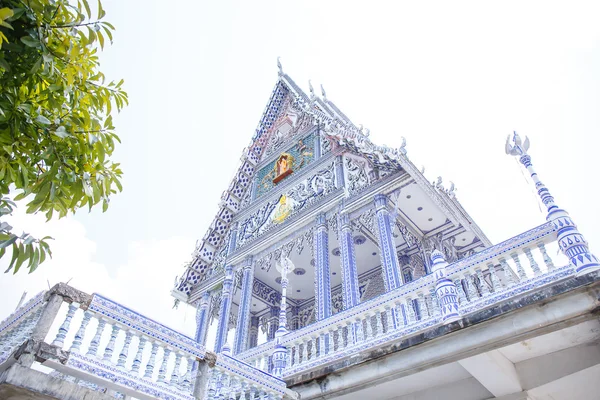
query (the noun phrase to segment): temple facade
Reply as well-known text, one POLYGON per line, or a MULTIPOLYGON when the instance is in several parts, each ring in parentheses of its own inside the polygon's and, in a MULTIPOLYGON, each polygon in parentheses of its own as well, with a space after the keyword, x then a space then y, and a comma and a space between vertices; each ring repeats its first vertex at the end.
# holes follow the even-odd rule
POLYGON ((600 369, 600 263, 566 211, 559 206, 534 169, 527 140, 514 133, 506 140, 506 155, 517 158, 530 175, 548 215, 545 223, 493 245, 457 200, 453 183, 445 186, 441 178, 431 183, 411 162, 403 138, 398 148, 381 147, 370 140, 368 130, 358 127, 322 92, 303 92, 279 66, 278 79, 249 146, 243 150, 240 166, 221 198, 219 210, 172 292, 177 302, 196 307, 196 336, 188 337, 99 294, 90 295, 62 284, 31 299, 0 324, 0 398, 18 399, 25 395, 65 399, 364 399, 428 400, 543 399, 561 400, 598 398, 600 369), (51 372, 36 371, 35 365, 51 368, 51 372), (61 321, 58 330, 52 329, 53 321, 61 321))

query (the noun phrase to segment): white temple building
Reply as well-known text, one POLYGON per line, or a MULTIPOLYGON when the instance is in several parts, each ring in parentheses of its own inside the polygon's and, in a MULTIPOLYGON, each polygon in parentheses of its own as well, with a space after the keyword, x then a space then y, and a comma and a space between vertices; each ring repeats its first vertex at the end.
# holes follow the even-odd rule
POLYGON ((323 93, 303 92, 279 66, 278 79, 249 146, 244 150, 233 180, 225 186, 218 212, 172 292, 177 301, 197 308, 196 336, 188 337, 101 295, 87 294, 62 284, 33 298, 0 324, 0 399, 310 399, 455 400, 516 399, 547 400, 600 399, 600 264, 572 219, 539 179, 531 161, 529 141, 511 133, 506 144, 507 157, 516 157, 530 175, 548 214, 545 222, 494 245, 457 200, 453 184, 446 187, 440 178, 432 183, 411 162, 404 139, 398 149, 373 144, 366 129, 357 126, 323 93), (56 319, 62 321, 57 332, 50 328, 56 319))

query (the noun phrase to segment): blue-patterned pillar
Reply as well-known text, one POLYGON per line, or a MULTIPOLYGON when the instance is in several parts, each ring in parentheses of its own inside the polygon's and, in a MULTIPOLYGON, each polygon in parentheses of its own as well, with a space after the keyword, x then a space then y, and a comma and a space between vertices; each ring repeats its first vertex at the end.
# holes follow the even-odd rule
POLYGON ((343 297, 343 304, 345 310, 358 304, 360 300, 359 285, 354 245, 354 241, 350 219, 348 214, 344 212, 339 215, 339 237, 341 252, 342 293, 343 297))
POLYGON ((205 345, 207 336, 209 321, 210 292, 206 291, 203 295, 199 302, 197 309, 196 318, 196 331, 195 338, 198 343, 205 345))
POLYGON ((248 339, 248 333, 251 315, 252 295, 252 289, 254 281, 254 265, 252 256, 248 256, 245 261, 245 264, 243 270, 242 285, 239 304, 237 325, 235 333, 233 352, 234 355, 246 350, 248 339))
POLYGON ((316 227, 314 235, 315 276, 315 307, 316 311, 315 316, 317 321, 322 320, 331 316, 331 290, 328 245, 328 232, 326 216, 323 212, 316 217, 316 227))
MULTIPOLYGON (((217 353, 221 351, 227 339, 229 323, 229 316, 231 308, 233 290, 233 284, 234 274, 232 265, 225 265, 224 278, 222 289, 221 300, 219 315, 215 345, 215 352, 217 353)), ((227 252, 227 256, 231 255, 235 250, 237 237, 237 223, 233 223, 230 230, 230 234, 227 252)))
POLYGON ((436 297, 437 297, 441 313, 442 323, 449 323, 460 319, 459 308, 459 303, 457 289, 453 282, 447 277, 446 267, 448 266, 443 254, 439 250, 434 250, 431 255, 432 266, 432 270, 436 280, 436 297))
POLYGON ((511 143, 510 136, 507 138, 506 149, 507 154, 519 156, 519 161, 525 166, 531 177, 542 201, 547 208, 548 213, 546 219, 552 222, 557 232, 557 237, 560 249, 569 259, 571 264, 575 269, 576 274, 580 276, 600 269, 600 260, 589 251, 588 245, 586 240, 578 230, 575 224, 566 211, 555 204, 554 199, 547 188, 540 180, 531 163, 531 158, 527 153, 529 146, 529 142, 527 138, 524 143, 515 131, 511 143))
POLYGON ((270 313, 267 324, 267 340, 270 341, 274 339, 278 326, 279 311, 279 307, 275 306, 270 306, 270 313))
POLYGON ((272 356, 273 369, 272 374, 278 378, 282 378, 284 369, 286 368, 287 354, 287 348, 282 343, 282 337, 288 333, 287 328, 287 289, 288 283, 287 274, 293 270, 294 266, 289 258, 282 258, 279 268, 281 275, 281 285, 282 289, 278 327, 275 337, 275 344, 272 356))
POLYGON ((383 274, 385 286, 387 291, 394 290, 402 285, 401 273, 394 239, 392 235, 393 229, 392 223, 389 212, 387 208, 387 197, 382 194, 377 194, 374 199, 376 210, 380 250, 380 256, 382 264, 383 274))
POLYGON ((321 134, 320 129, 317 129, 317 130, 314 137, 314 159, 316 160, 320 158, 322 154, 321 143, 321 134))
POLYGON ((251 316, 250 320, 249 339, 249 343, 248 348, 253 348, 257 346, 259 329, 259 317, 253 316, 251 316))
POLYGON ((214 352, 219 353, 222 349, 225 342, 226 344, 229 325, 229 316, 231 308, 232 298, 232 290, 234 275, 233 270, 233 266, 225 266, 225 277, 223 283, 220 308, 218 321, 217 332, 214 352))
POLYGON ((341 188, 345 186, 345 180, 343 164, 343 157, 342 155, 338 155, 335 159, 335 170, 336 184, 336 188, 341 188))

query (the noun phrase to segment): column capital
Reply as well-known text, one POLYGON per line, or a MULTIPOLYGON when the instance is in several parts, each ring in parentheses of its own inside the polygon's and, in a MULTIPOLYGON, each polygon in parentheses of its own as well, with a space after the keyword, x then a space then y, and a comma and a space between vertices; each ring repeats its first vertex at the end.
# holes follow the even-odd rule
POLYGON ((350 218, 348 213, 344 211, 342 211, 339 215, 339 226, 341 231, 349 230, 352 231, 352 227, 350 218))
POLYGON ((316 223, 317 228, 323 228, 327 229, 327 223, 326 214, 324 213, 319 213, 316 217, 315 221, 316 223))
POLYGON ((374 201, 377 211, 384 209, 387 207, 388 198, 386 195, 382 194, 376 194, 374 197, 374 201))

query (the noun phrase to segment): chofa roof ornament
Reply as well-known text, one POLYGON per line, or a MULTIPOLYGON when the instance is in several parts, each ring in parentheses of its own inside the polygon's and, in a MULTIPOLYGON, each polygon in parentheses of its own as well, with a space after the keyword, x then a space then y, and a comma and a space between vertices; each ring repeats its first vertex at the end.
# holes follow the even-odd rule
POLYGON ((279 76, 283 76, 284 74, 280 60, 281 57, 278 56, 277 59, 278 75, 279 76))

